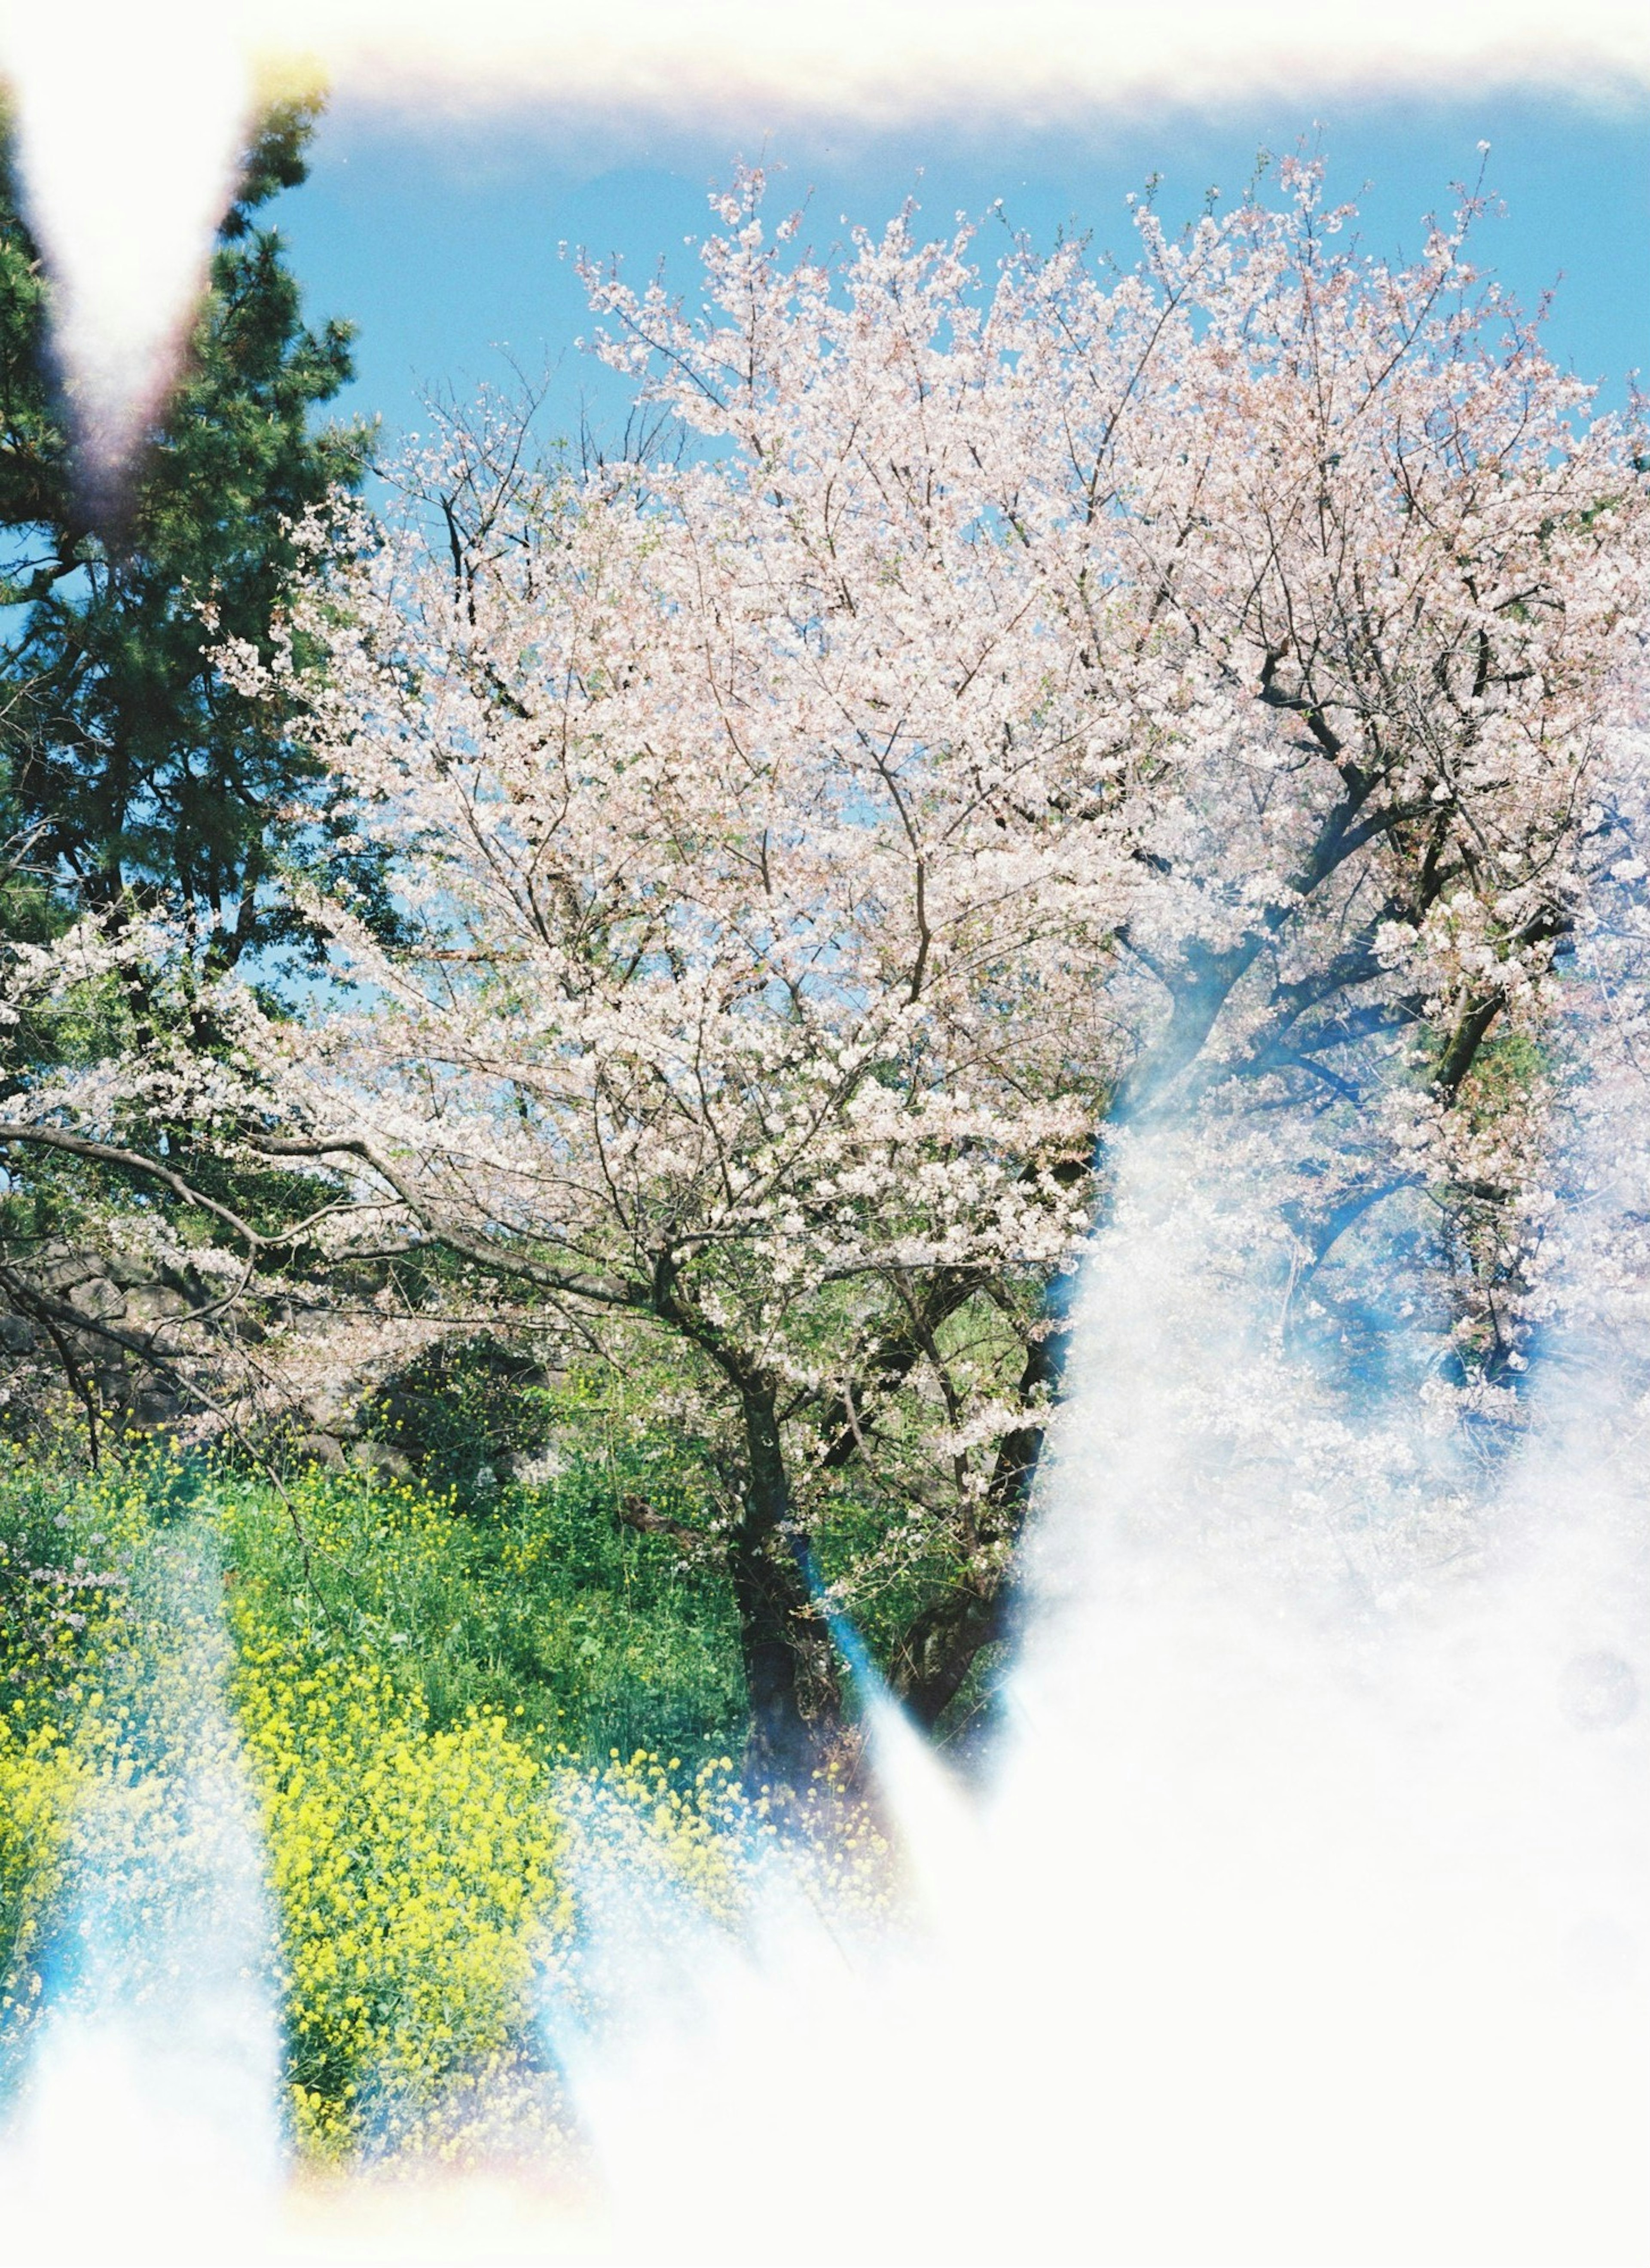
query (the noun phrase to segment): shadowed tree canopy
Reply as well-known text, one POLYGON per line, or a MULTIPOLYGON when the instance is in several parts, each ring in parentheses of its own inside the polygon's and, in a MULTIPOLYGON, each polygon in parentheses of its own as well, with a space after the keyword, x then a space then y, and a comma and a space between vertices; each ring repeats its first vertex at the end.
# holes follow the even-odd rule
POLYGON ((369 431, 315 420, 351 377, 348 324, 306 325, 280 234, 258 217, 277 193, 304 180, 313 110, 291 103, 269 112, 249 152, 239 194, 222 225, 205 293, 176 387, 137 467, 121 527, 91 526, 77 492, 68 420, 49 361, 47 282, 7 159, 0 166, 0 828, 33 875, 36 919, 54 900, 58 915, 151 906, 186 920, 208 961, 227 967, 254 949, 301 941, 302 931, 275 881, 284 861, 330 867, 343 831, 310 758, 225 681, 213 656, 220 637, 267 648, 269 625, 292 586, 299 561, 291 526, 335 488, 359 484, 369 431))
MULTIPOLYGON (((35 998, 0 1022, 0 1111, 15 1111, 18 1097, 124 1051, 151 1060, 171 1034, 209 1059, 222 1039, 200 1007, 202 981, 236 967, 269 983, 313 954, 314 938, 293 902, 292 874, 352 891, 370 919, 385 910, 372 857, 352 846, 336 785, 269 710, 239 694, 219 662, 222 644, 261 654, 316 550, 293 532, 336 490, 359 487, 372 431, 324 416, 352 375, 348 323, 307 324, 284 245, 265 209, 305 179, 314 107, 291 103, 268 110, 247 152, 239 193, 223 223, 174 388, 138 457, 116 516, 98 520, 77 477, 70 420, 51 359, 48 280, 18 196, 0 102, 0 964, 15 973, 54 939, 67 953, 88 920, 113 951, 128 939, 132 954, 68 1000, 35 998), (170 940, 162 965, 146 945, 150 916, 170 940)), ((30 1152, 0 1172, 0 1353, 8 1418, 32 1424, 33 1398, 61 1370, 93 1414, 144 1386, 149 1333, 87 1323, 53 1275, 54 1257, 158 1233, 151 1189, 109 1156, 30 1152)), ((149 1093, 128 1104, 120 1130, 141 1132, 173 1161, 190 1162, 188 1138, 149 1093)), ((280 1192, 238 1178, 239 1203, 280 1210, 280 1192)))

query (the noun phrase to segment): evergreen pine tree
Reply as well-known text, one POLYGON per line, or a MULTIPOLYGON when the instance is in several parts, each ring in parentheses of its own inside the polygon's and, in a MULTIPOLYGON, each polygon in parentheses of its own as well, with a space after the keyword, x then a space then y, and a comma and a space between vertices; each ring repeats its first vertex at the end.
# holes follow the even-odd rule
POLYGON ((327 798, 299 751, 225 680, 212 654, 217 637, 246 639, 262 649, 298 567, 290 526, 335 488, 359 485, 368 431, 315 420, 352 376, 347 323, 307 327, 280 234, 258 217, 276 193, 303 181, 313 110, 291 103, 268 114, 249 152, 239 195, 224 223, 180 379, 136 467, 121 527, 89 526, 77 492, 68 419, 50 369, 47 282, 7 167, 0 175, 0 837, 25 852, 33 886, 11 885, 10 933, 49 917, 151 904, 194 919, 205 952, 222 965, 303 935, 276 880, 283 862, 326 860, 332 835, 327 798))
MULTIPOLYGON (((18 195, 0 115, 0 948, 48 941, 85 914, 116 930, 145 910, 172 917, 187 973, 240 965, 271 981, 313 942, 285 883, 295 867, 353 887, 369 914, 376 902, 369 862, 354 850, 337 795, 264 707, 239 695, 216 659, 220 639, 245 640, 266 654, 284 604, 307 568, 291 529, 335 490, 359 488, 371 430, 319 419, 351 377, 349 324, 306 325, 282 238, 261 215, 278 193, 304 180, 314 108, 291 103, 268 112, 251 144, 237 198, 224 221, 176 386, 134 464, 117 524, 94 524, 77 477, 70 422, 51 365, 48 281, 18 195)), ((144 1328, 92 1314, 71 1288, 82 1256, 106 1246, 120 1216, 173 1205, 168 1189, 114 1163, 8 1143, 0 1160, 0 1427, 52 1426, 51 1377, 63 1374, 85 1402, 95 1451, 98 1407, 172 1408, 168 1373, 144 1367, 144 1328)), ((0 1025, 0 1119, 27 1118, 18 1098, 57 1066, 144 1050, 195 986, 154 987, 135 968, 123 993, 92 985, 65 1005, 23 1010, 0 1025)), ((225 1175, 194 1156, 187 1131, 127 1112, 113 1128, 258 1212, 282 1211, 284 1193, 268 1176, 225 1175)), ((219 1037, 197 1011, 182 1035, 190 1050, 212 1052, 219 1037)), ((195 1233, 211 1234, 210 1212, 191 1216, 195 1233)))

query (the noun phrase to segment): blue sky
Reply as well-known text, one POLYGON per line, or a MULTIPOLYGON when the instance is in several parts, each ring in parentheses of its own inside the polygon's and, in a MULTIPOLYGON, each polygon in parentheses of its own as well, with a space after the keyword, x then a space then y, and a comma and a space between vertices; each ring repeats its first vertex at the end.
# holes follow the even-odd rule
POLYGON ((1566 94, 1506 93, 1481 99, 1251 103, 1224 116, 1158 107, 1085 131, 910 125, 880 134, 856 127, 836 140, 816 122, 771 132, 578 122, 530 111, 444 120, 339 104, 321 124, 311 180, 279 210, 313 313, 344 313, 359 323, 358 379, 347 407, 382 413, 392 430, 418 423, 418 390, 431 382, 468 394, 482 378, 507 380, 506 350, 528 371, 555 370, 546 432, 574 429, 585 391, 600 422, 619 415, 617 386, 574 348, 586 313, 563 241, 652 270, 659 258, 687 286, 694 261, 682 239, 706 227, 704 190, 741 156, 781 162, 784 204, 809 201, 808 239, 817 247, 841 238, 840 216, 876 225, 914 193, 937 230, 1001 198, 1009 220, 1044 243, 1072 221, 1123 254, 1131 241, 1123 197, 1157 172, 1166 214, 1191 212, 1212 184, 1234 195, 1247 180, 1257 151, 1322 144, 1333 193, 1361 202, 1365 241, 1389 254, 1417 247, 1424 214, 1450 202, 1450 183, 1474 173, 1480 140, 1491 142, 1488 182, 1506 210, 1484 225, 1480 253, 1528 303, 1556 285, 1551 350, 1620 402, 1628 369, 1650 370, 1650 110, 1640 104, 1593 105, 1566 94))

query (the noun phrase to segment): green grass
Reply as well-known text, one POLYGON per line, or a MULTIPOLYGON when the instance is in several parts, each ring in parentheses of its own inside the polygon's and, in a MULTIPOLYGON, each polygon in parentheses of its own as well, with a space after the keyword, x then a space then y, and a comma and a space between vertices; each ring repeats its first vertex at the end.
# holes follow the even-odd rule
POLYGON ((180 1519, 203 1518, 214 1533, 226 1586, 256 1605, 261 1624, 306 1654, 374 1664, 406 1690, 421 1692, 433 1727, 460 1723, 472 1709, 500 1713, 549 1748, 597 1761, 643 1746, 696 1759, 742 1743, 747 1701, 731 1598, 714 1570, 688 1566, 669 1537, 639 1533, 617 1519, 619 1494, 640 1480, 666 1502, 671 1478, 600 1456, 569 1455, 552 1480, 465 1492, 374 1473, 310 1465, 290 1475, 284 1491, 264 1476, 216 1461, 141 1446, 93 1476, 66 1462, 55 1471, 14 1447, 0 1453, 0 1706, 29 1688, 31 1720, 55 1684, 74 1675, 80 1613, 101 1614, 110 1601, 87 1578, 107 1578, 145 1535, 180 1519))
POLYGON ((389 2146, 460 2147, 473 2116, 552 2117, 554 2089, 533 2029, 534 1979, 546 1941, 569 1927, 571 1908, 557 1870, 563 1787, 611 1783, 648 1833, 692 1876, 721 1798, 720 1756, 743 1737, 745 1697, 729 1603, 715 1579, 685 1570, 669 1540, 627 1530, 614 1515, 619 1463, 571 1455, 552 1482, 460 1495, 409 1480, 310 1466, 285 1484, 151 1445, 88 1475, 0 1452, 0 2097, 26 2065, 55 1931, 99 1805, 148 1823, 163 1868, 175 1757, 150 1736, 180 1713, 227 1708, 262 1822, 279 1932, 289 2120, 303 2149, 327 2156, 389 2146), (210 1640, 184 1627, 156 1573, 180 1557, 192 1567, 210 1640), (669 1769, 608 1762, 612 1749, 670 1758, 669 1769))
POLYGON ((575 1462, 551 1484, 505 1487, 484 1502, 409 1482, 313 1468, 290 1484, 290 1507, 266 1482, 218 1482, 225 1579, 256 1599, 261 1619, 313 1653, 373 1663, 396 1682, 422 1691, 434 1727, 460 1723, 472 1709, 505 1713, 526 1735, 594 1760, 645 1746, 693 1759, 741 1742, 747 1706, 735 1628, 726 1587, 707 1573, 685 1569, 669 1540, 635 1533, 616 1521, 606 1475, 575 1462))

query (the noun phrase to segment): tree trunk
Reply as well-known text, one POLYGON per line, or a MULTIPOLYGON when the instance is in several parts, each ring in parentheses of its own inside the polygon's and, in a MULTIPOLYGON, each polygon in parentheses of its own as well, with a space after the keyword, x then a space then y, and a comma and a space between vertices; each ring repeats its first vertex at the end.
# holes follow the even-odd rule
MULTIPOLYGON (((980 1574, 969 1576, 924 1610, 904 1633, 895 1651, 890 1683, 915 1719, 931 1732, 959 1693, 981 1651, 1008 1634, 1013 1582, 1013 1563, 1011 1558, 980 1574)), ((989 1529, 992 1542, 1017 1544, 1028 1512, 1045 1439, 1045 1425, 1028 1409, 1028 1421, 1002 1439, 988 1497, 989 1529)), ((1058 1390, 1071 1335, 1063 1322, 1030 1344, 1019 1391, 1022 1404, 1030 1405, 1035 1395, 1058 1390)), ((1068 1289, 1063 1280, 1050 1295, 1051 1306, 1068 1289)))
POLYGON ((781 1437, 771 1388, 753 1385, 741 1395, 749 1469, 742 1511, 730 1542, 728 1565, 735 1599, 752 1720, 746 1760, 748 1778, 804 1786, 840 1735, 840 1691, 828 1630, 813 1602, 792 1522, 792 1509, 781 1437))
POLYGON ((942 1595, 918 1616, 902 1638, 894 1668, 894 1685, 914 1719, 931 1733, 963 1684, 978 1654, 1004 1634, 1009 1583, 1006 1571, 978 1581, 967 1581, 942 1595))

